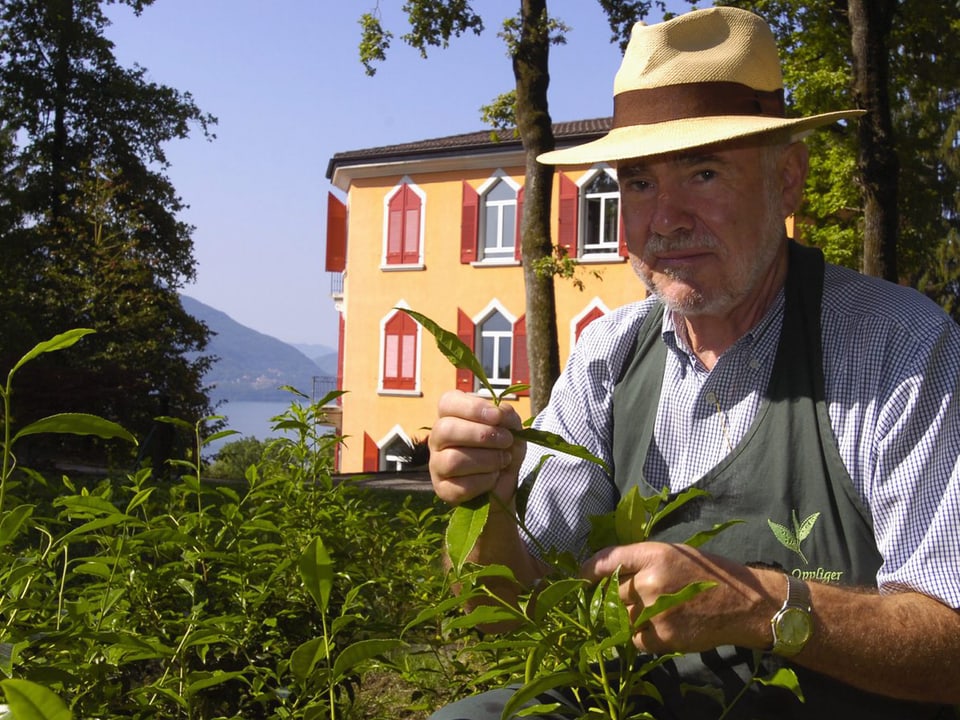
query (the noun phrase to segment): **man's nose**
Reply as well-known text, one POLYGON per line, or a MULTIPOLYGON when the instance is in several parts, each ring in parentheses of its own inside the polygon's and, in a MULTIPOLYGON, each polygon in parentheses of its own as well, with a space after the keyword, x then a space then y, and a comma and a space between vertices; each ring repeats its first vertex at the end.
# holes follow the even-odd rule
POLYGON ((654 210, 651 220, 651 230, 661 235, 669 235, 676 231, 687 230, 692 230, 694 222, 690 208, 681 191, 674 189, 662 190, 658 193, 654 210))

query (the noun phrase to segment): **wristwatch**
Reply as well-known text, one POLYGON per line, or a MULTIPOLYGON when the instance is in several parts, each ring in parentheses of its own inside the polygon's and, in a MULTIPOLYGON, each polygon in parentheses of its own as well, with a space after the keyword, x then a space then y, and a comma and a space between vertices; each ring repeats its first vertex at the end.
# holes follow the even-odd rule
POLYGON ((785 574, 787 581, 787 596, 783 605, 771 620, 773 635, 772 652, 782 656, 793 656, 800 652, 813 634, 813 623, 811 602, 809 588, 805 582, 789 574, 785 574))

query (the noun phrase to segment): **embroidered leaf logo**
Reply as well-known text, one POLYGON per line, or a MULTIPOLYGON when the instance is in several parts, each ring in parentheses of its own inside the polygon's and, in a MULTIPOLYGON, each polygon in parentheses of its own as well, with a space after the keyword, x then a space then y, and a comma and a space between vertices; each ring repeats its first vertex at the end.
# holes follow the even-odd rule
POLYGON ((807 516, 803 521, 799 521, 797 511, 793 509, 792 514, 793 530, 768 518, 768 525, 779 542, 785 547, 799 555, 805 565, 809 563, 801 548, 801 544, 810 534, 820 514, 819 512, 807 516))

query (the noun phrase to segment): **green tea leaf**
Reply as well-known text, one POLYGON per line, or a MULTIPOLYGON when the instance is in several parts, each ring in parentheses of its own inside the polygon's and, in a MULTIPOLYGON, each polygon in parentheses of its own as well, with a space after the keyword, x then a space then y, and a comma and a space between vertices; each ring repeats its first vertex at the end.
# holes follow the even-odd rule
POLYGON ((138 444, 136 438, 121 426, 116 423, 94 415, 82 413, 61 413, 37 420, 18 431, 14 437, 14 441, 22 437, 43 433, 48 433, 82 435, 94 435, 107 439, 113 438, 126 440, 134 445, 138 444))
POLYGON ((648 539, 647 522, 649 516, 647 500, 641 496, 638 487, 634 486, 620 499, 614 513, 614 526, 616 542, 613 544, 624 545, 645 541, 648 539))
POLYGON ((426 330, 432 334, 440 351, 456 368, 469 370, 492 395, 496 394, 487 377, 482 365, 468 346, 454 333, 446 330, 425 315, 409 309, 399 307, 394 309, 404 312, 423 326, 426 330))
POLYGON ((805 703, 805 699, 799 681, 795 673, 792 669, 784 667, 777 670, 774 675, 768 678, 757 677, 756 681, 766 686, 771 686, 783 688, 789 690, 799 699, 805 703))
POLYGON ((451 514, 450 520, 447 527, 445 540, 447 552, 452 565, 458 574, 462 572, 463 566, 467 558, 472 551, 486 524, 489 513, 489 500, 485 496, 476 498, 456 507, 451 514))
POLYGON ((317 663, 327 658, 327 647, 326 638, 318 637, 303 643, 294 650, 290 657, 290 669, 298 680, 303 681, 312 673, 317 663))
POLYGON ((63 701, 54 693, 45 687, 29 681, 20 679, 8 679, 0 682, 13 717, 17 720, 71 720, 73 716, 63 701))
POLYGON ((692 487, 681 492, 661 509, 655 512, 653 516, 651 526, 655 525, 675 511, 692 500, 701 497, 709 495, 708 492, 698 488, 692 487))
POLYGON ((185 693, 186 697, 190 697, 202 690, 236 679, 240 679, 248 682, 245 671, 228 671, 217 670, 209 673, 199 673, 191 674, 191 682, 187 685, 185 693))
POLYGON ((373 658, 380 657, 393 650, 407 645, 403 641, 396 639, 369 639, 355 642, 347 647, 335 657, 333 669, 333 682, 338 682, 348 673, 362 663, 373 658))
POLYGON ((634 622, 634 627, 638 627, 648 622, 655 616, 687 601, 699 594, 717 585, 717 583, 709 581, 702 581, 689 584, 675 593, 665 594, 658 597, 653 604, 646 606, 634 622))
POLYGON ((96 332, 92 329, 82 328, 77 328, 65 332, 55 336, 49 340, 39 343, 21 358, 11 370, 8 376, 11 376, 21 367, 28 362, 42 354, 57 351, 71 347, 84 336, 96 332))
POLYGON ((743 523, 743 520, 731 520, 716 524, 710 529, 699 531, 682 543, 692 547, 698 548, 723 531, 734 525, 743 523))
POLYGON ((561 687, 566 688, 579 686, 582 682, 580 674, 574 671, 561 671, 539 677, 519 688, 508 701, 504 707, 502 717, 509 718, 518 713, 524 705, 534 700, 547 691, 561 687))
POLYGON ((570 443, 556 433, 532 428, 523 428, 518 430, 510 430, 514 437, 538 444, 544 447, 571 455, 591 462, 600 466, 605 472, 610 473, 609 465, 602 459, 591 453, 584 447, 570 443))
POLYGON ((316 537, 305 549, 299 560, 300 577, 307 590, 314 599, 321 611, 326 612, 328 606, 334 578, 333 563, 320 537, 316 537))
POLYGON ((34 509, 33 505, 22 504, 9 511, 3 513, 0 523, 0 547, 7 545, 15 539, 21 530, 25 521, 31 516, 34 509))

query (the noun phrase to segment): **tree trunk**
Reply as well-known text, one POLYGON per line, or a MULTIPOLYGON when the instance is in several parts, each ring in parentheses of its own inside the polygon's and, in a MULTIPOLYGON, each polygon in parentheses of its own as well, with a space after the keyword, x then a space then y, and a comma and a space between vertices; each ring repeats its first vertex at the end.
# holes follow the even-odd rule
POLYGON ((858 165, 864 192, 864 243, 862 269, 864 273, 897 282, 898 194, 899 163, 895 148, 890 110, 888 42, 896 0, 848 0, 848 13, 852 37, 854 96, 858 106, 868 111, 859 122, 859 150, 858 165))
POLYGON ((526 165, 523 210, 521 221, 521 247, 526 297, 526 322, 531 391, 531 411, 536 415, 547 403, 552 386, 559 374, 560 368, 553 272, 536 271, 537 260, 551 257, 553 250, 550 233, 550 216, 553 168, 536 163, 537 155, 555 148, 547 99, 549 42, 546 7, 546 0, 521 0, 521 36, 512 62, 516 83, 516 121, 525 152, 526 165))

